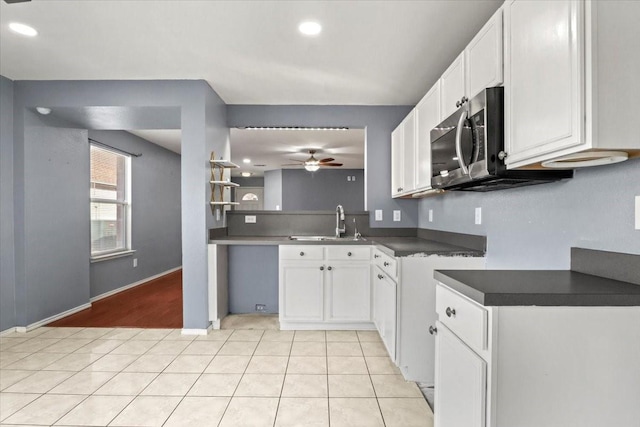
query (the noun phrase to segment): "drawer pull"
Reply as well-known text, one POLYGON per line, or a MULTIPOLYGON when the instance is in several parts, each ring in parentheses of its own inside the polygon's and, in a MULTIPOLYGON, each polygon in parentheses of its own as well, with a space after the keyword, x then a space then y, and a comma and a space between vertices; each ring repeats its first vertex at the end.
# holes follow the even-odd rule
POLYGON ((437 328, 433 326, 430 326, 429 329, 429 333, 432 335, 436 335, 437 333, 437 328))
POLYGON ((383 264, 386 268, 387 267, 390 265, 388 262, 384 262, 383 264))
POLYGON ((374 254, 374 258, 380 258, 380 255, 376 254, 374 254))
POLYGON ((322 271, 324 271, 325 267, 323 266, 321 266, 320 269, 322 271))
POLYGON ((456 315, 456 310, 449 307, 447 307, 445 312, 448 317, 451 317, 456 315))
POLYGON ((332 267, 330 266, 327 268, 330 272, 332 269, 332 267))
POLYGON ((352 256, 352 252, 348 252, 347 254, 350 258, 352 256))
POLYGON ((384 277, 383 275, 379 274, 377 275, 378 279, 382 280, 384 277))
POLYGON ((305 253, 301 251, 300 254, 300 256, 304 256, 305 254, 305 253))

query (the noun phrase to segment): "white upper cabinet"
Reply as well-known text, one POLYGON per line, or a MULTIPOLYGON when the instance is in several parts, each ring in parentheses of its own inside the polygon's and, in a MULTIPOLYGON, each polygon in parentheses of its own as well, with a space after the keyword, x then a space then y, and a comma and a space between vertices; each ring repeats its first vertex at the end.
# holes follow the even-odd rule
POLYGON ((393 198, 401 194, 403 190, 403 182, 404 178, 403 167, 403 125, 402 123, 391 133, 391 160, 392 168, 391 191, 393 198))
POLYGON ((460 103, 466 95, 465 80, 465 55, 463 51, 443 74, 440 80, 441 86, 441 118, 443 119, 449 116, 456 111, 460 103))
POLYGON ((415 110, 416 112, 416 154, 415 158, 416 178, 416 190, 427 190, 431 188, 431 158, 430 131, 441 122, 440 105, 440 81, 438 81, 417 105, 415 110))
POLYGON ((640 2, 611 1, 599 2, 572 0, 545 2, 518 0, 508 0, 505 4, 505 108, 507 165, 511 168, 554 164, 568 156, 565 167, 587 166, 596 163, 592 158, 598 156, 606 157, 603 163, 610 163, 615 157, 597 150, 621 150, 637 154, 640 149, 640 138, 635 127, 634 110, 624 101, 640 98, 640 86, 637 81, 640 70, 640 51, 637 47, 640 31, 637 20, 640 15, 640 2))
POLYGON ((408 115, 392 133, 392 197, 399 197, 407 194, 415 190, 415 183, 416 179, 415 174, 416 167, 415 132, 416 121, 414 108, 408 115))
POLYGON ((466 96, 470 99, 486 88, 498 86, 503 83, 503 11, 501 7, 485 25, 469 44, 465 50, 466 82, 466 96))
POLYGON ((415 190, 416 153, 415 151, 416 143, 415 139, 416 135, 415 129, 416 125, 416 119, 415 109, 413 109, 405 119, 403 123, 403 192, 409 192, 415 190))

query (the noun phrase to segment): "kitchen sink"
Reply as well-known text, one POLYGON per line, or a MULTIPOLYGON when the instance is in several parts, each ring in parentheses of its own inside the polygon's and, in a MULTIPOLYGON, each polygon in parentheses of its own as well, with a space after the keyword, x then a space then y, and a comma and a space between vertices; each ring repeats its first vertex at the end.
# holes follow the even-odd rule
POLYGON ((366 239, 361 237, 355 240, 353 237, 342 237, 338 238, 334 236, 289 236, 289 240, 302 241, 366 241, 366 239))

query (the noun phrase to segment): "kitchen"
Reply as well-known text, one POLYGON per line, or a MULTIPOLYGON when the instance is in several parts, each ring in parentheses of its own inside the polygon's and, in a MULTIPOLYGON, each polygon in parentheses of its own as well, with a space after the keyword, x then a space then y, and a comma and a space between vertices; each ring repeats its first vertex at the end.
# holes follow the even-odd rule
MULTIPOLYGON (((211 90, 193 83, 179 100, 148 96, 154 87, 167 92, 171 83, 151 83, 127 84, 131 94, 123 95, 118 83, 112 82, 108 86, 126 102, 139 103, 182 105, 187 112, 202 108, 220 140, 225 140, 225 127, 254 126, 290 126, 294 120, 296 125, 313 127, 340 126, 365 128, 367 133, 367 206, 372 215, 371 228, 392 227, 417 228, 487 236, 486 269, 568 269, 571 265, 571 247, 626 253, 638 253, 638 237, 634 227, 634 197, 638 195, 637 160, 633 159, 621 164, 576 171, 574 178, 562 182, 485 194, 448 193, 420 200, 390 199, 391 163, 390 134, 412 109, 405 107, 310 106, 292 107, 282 106, 230 105, 226 107, 226 119, 216 117, 216 97, 209 94, 207 104, 193 105, 186 99, 198 90, 211 90), (399 224, 393 224, 393 210, 402 210, 402 219, 399 224), (383 210, 383 220, 376 224, 373 210, 383 210), (476 208, 481 208, 479 225, 475 222, 476 208)), ((207 328, 209 319, 207 305, 202 296, 207 294, 206 243, 201 240, 203 230, 216 229, 224 225, 222 221, 218 222, 208 209, 198 212, 191 207, 202 205, 203 195, 208 195, 208 183, 201 178, 208 175, 208 166, 202 162, 212 150, 225 156, 225 146, 204 138, 201 124, 188 117, 186 129, 183 116, 183 131, 192 142, 183 154, 183 178, 183 241, 202 243, 184 245, 183 264, 185 275, 185 329, 200 330, 207 328)), ((60 103, 90 103, 94 105, 112 105, 113 97, 107 96, 89 83, 69 83, 64 87, 48 88, 46 83, 22 84, 28 100, 20 99, 21 104, 15 110, 18 115, 21 108, 58 99, 60 103)), ((627 91, 638 90, 632 81, 626 86, 627 91)), ((21 139, 19 130, 15 130, 17 140, 21 139)))

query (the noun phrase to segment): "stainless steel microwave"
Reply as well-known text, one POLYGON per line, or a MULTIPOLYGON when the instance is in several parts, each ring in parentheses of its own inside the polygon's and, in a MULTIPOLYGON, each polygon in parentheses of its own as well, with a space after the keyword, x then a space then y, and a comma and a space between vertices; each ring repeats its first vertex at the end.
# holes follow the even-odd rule
POLYGON ((432 172, 432 187, 437 189, 479 191, 489 191, 543 183, 573 177, 573 170, 508 170, 504 162, 504 96, 502 86, 486 89, 469 101, 465 103, 455 112, 430 132, 432 172))

